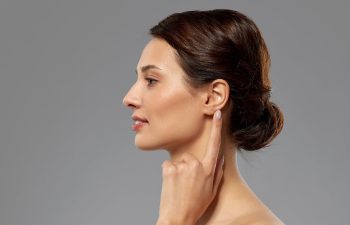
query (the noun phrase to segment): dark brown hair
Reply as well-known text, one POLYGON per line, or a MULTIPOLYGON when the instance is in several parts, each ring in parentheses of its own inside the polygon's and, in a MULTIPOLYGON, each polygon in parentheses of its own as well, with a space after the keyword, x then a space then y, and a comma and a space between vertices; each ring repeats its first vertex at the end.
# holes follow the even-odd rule
POLYGON ((243 149, 251 151, 265 147, 281 132, 283 125, 283 114, 275 104, 269 100, 271 90, 269 76, 270 59, 267 47, 257 26, 250 18, 237 11, 225 9, 217 9, 205 11, 189 11, 173 14, 162 20, 149 31, 151 35, 165 40, 177 51, 179 63, 187 74, 187 83, 192 87, 196 88, 209 83, 216 79, 224 79, 230 85, 230 100, 233 106, 230 122, 230 130, 239 150, 243 149))

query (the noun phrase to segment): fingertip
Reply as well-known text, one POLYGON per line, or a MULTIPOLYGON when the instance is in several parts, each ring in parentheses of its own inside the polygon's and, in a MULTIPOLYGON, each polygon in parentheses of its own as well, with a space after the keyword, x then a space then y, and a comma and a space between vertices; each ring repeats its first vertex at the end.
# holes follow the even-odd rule
POLYGON ((165 162, 164 160, 161 166, 163 168, 168 166, 172 164, 173 163, 169 160, 165 160, 165 162))

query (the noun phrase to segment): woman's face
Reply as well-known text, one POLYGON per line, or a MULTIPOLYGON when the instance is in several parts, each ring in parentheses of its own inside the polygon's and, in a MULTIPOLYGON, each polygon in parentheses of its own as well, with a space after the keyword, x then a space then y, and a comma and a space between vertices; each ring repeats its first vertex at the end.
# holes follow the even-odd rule
POLYGON ((165 40, 157 38, 153 38, 145 47, 140 58, 136 69, 137 75, 137 80, 127 93, 123 100, 124 105, 133 109, 135 115, 148 121, 140 127, 136 128, 135 145, 141 149, 164 149, 171 150, 189 143, 195 140, 201 132, 203 128, 203 121, 204 115, 201 111, 201 104, 204 100, 200 96, 200 91, 192 89, 195 94, 191 94, 184 80, 185 73, 176 60, 175 51, 165 40))

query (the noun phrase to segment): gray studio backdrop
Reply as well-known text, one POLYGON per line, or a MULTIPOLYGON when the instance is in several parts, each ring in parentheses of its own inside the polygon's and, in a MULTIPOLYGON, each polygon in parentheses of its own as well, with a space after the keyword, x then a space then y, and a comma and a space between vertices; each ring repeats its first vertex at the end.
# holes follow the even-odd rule
POLYGON ((77 225, 154 224, 157 219, 161 186, 161 163, 169 157, 165 151, 144 152, 134 147, 134 134, 131 128, 131 111, 123 107, 122 98, 136 79, 134 70, 143 47, 149 40, 148 29, 161 19, 173 12, 196 9, 229 8, 239 10, 253 18, 261 29, 270 49, 272 61, 271 76, 273 89, 272 98, 283 110, 286 118, 284 130, 271 146, 260 152, 240 154, 239 165, 245 179, 257 194, 287 225, 349 225, 350 184, 349 177, 350 116, 349 85, 350 41, 349 20, 350 1, 342 0, 325 1, 309 0, 298 1, 278 0, 202 1, 148 0, 142 1, 70 0, 0 0, 0 225, 77 225))

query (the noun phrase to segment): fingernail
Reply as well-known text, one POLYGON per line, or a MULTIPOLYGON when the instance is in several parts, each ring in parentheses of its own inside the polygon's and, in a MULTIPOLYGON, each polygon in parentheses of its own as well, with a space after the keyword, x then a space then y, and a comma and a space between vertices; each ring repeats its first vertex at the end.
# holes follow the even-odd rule
POLYGON ((215 119, 220 120, 221 118, 221 111, 219 110, 217 110, 214 115, 215 119))
POLYGON ((224 157, 224 155, 221 162, 221 166, 223 167, 224 165, 224 160, 225 162, 224 157))

